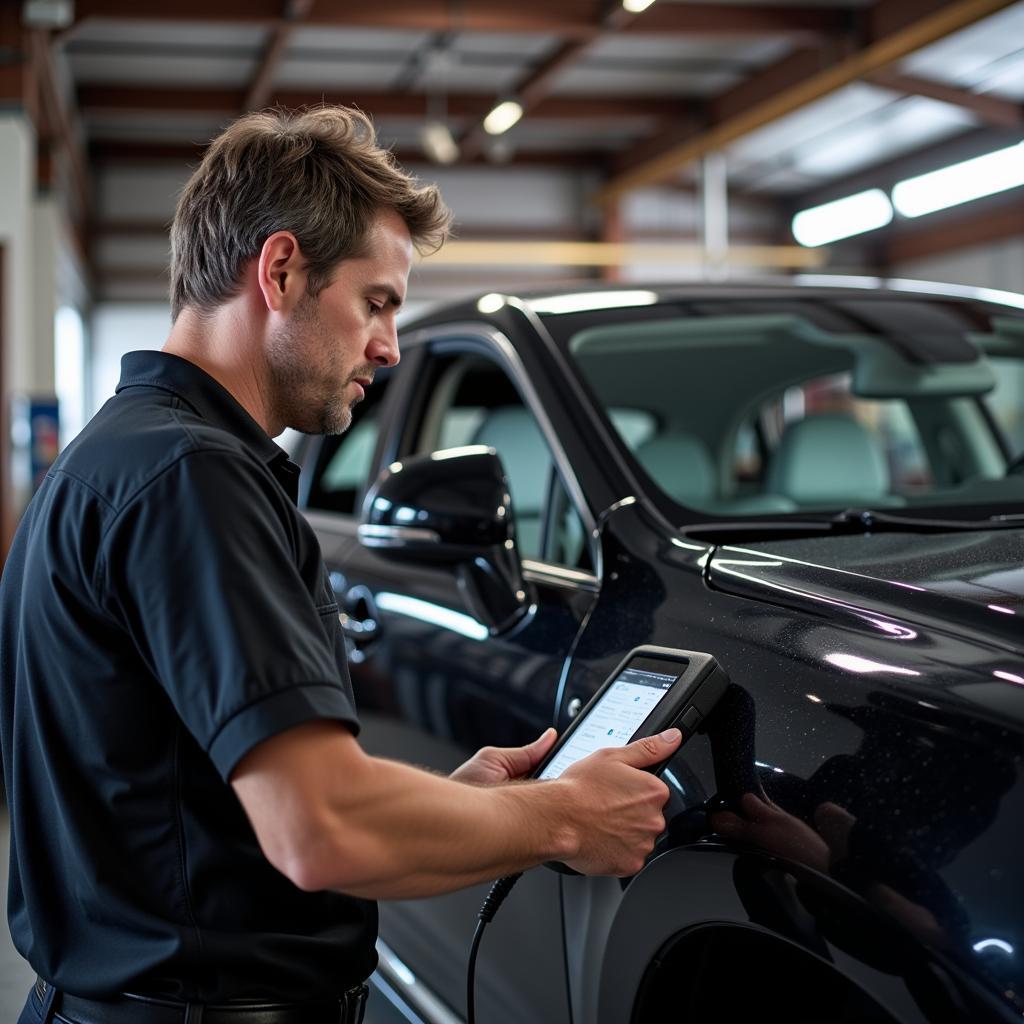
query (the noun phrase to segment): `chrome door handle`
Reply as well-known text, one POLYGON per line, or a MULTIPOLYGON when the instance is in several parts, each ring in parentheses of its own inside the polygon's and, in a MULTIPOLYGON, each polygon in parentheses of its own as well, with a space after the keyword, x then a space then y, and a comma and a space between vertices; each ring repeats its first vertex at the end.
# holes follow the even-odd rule
POLYGON ((379 636, 380 624, 372 593, 367 586, 359 585, 349 588, 340 602, 344 607, 339 613, 339 621, 343 634, 355 644, 364 644, 379 636))

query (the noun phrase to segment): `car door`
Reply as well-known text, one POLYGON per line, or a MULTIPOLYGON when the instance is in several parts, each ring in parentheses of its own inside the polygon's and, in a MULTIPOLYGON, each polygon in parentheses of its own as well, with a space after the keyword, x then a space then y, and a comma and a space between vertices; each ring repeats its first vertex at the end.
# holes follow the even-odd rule
MULTIPOLYGON (((508 341, 489 328, 434 331, 403 352, 403 363, 371 406, 360 408, 348 436, 328 443, 315 461, 305 487, 305 511, 318 532, 340 605, 350 652, 350 667, 363 726, 361 741, 371 753, 402 759, 439 771, 449 772, 482 745, 518 745, 531 741, 552 722, 569 653, 599 588, 592 566, 593 520, 585 503, 568 495, 580 492, 549 423, 508 341), (511 493, 516 545, 530 592, 531 613, 508 633, 491 635, 462 599, 451 567, 394 561, 359 544, 353 475, 373 476, 365 452, 375 445, 377 469, 401 458, 471 444, 490 445, 503 460, 511 493)), ((568 1020, 557 875, 541 868, 529 873, 489 933, 477 967, 477 1005, 481 1020, 560 1022, 568 1020)), ((451 1008, 463 1013, 466 955, 486 885, 435 898, 384 903, 380 908, 384 958, 394 956, 451 1008)))

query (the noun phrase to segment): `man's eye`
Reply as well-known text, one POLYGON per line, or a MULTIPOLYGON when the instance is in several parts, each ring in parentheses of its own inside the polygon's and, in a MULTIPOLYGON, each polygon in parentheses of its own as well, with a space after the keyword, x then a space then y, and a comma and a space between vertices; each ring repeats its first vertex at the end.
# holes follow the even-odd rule
POLYGON ((368 304, 369 311, 371 315, 375 315, 379 313, 383 308, 383 306, 377 303, 370 301, 368 304))

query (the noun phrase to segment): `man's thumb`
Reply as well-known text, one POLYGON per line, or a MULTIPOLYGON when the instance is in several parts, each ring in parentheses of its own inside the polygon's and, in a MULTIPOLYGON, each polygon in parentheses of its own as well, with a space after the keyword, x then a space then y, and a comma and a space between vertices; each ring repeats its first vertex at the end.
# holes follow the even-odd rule
POLYGON ((622 760, 633 767, 642 768, 655 764, 669 757, 681 743, 682 735, 679 729, 673 728, 656 735, 635 740, 621 749, 622 760))

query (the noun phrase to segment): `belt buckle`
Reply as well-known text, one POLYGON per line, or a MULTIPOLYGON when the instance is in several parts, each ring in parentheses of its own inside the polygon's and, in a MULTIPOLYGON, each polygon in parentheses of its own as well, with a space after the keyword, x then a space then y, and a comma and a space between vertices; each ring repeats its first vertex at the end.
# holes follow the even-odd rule
POLYGON ((342 1004, 344 1012, 343 1024, 359 1024, 363 1019, 363 1015, 368 997, 368 985, 364 983, 345 992, 342 998, 342 1004))

